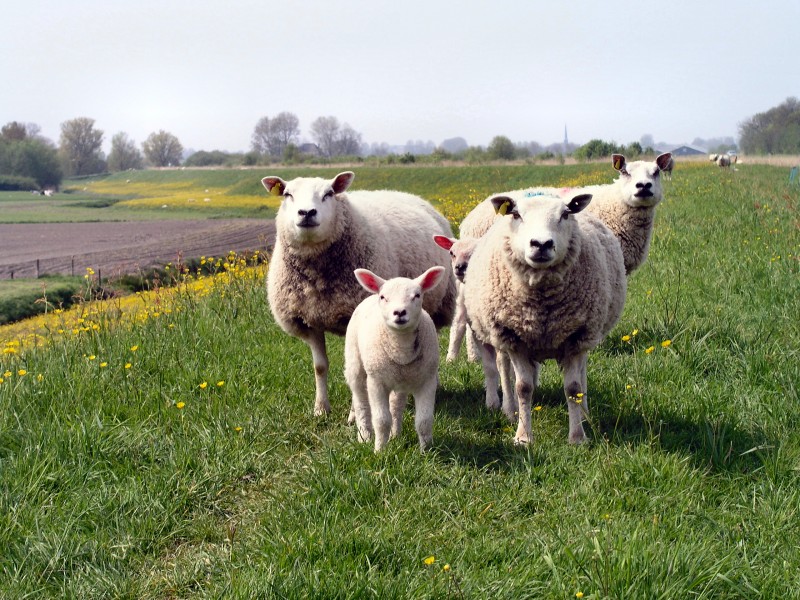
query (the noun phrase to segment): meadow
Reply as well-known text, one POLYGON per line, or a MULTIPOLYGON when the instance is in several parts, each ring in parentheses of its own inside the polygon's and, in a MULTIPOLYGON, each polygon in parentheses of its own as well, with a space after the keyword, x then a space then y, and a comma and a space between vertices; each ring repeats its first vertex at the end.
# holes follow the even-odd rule
MULTIPOLYGON (((534 404, 534 443, 515 448, 511 423, 484 408, 481 367, 465 360, 441 365, 432 451, 420 454, 409 413, 402 436, 376 456, 346 423, 350 396, 342 374, 342 339, 329 337, 331 416, 313 418, 314 374, 307 346, 283 334, 269 315, 263 281, 267 269, 233 256, 216 258, 217 275, 176 274, 177 286, 60 312, 0 330, 0 597, 161 598, 800 598, 800 437, 797 405, 800 380, 800 186, 787 183, 788 168, 747 164, 729 173, 706 163, 678 163, 659 209, 649 261, 630 277, 626 308, 615 330, 589 357, 590 444, 577 448, 566 444, 567 418, 560 374, 554 364, 546 364, 534 404)), ((407 189, 431 200, 456 224, 476 202, 492 191, 542 184, 565 186, 613 180, 609 165, 356 168, 355 187, 407 189)), ((207 178, 193 186, 255 197, 264 173, 197 171, 207 178)), ((171 186, 192 178, 188 171, 126 175, 135 185, 171 186)), ((146 201, 144 191, 116 205, 146 201)), ((270 170, 287 178, 307 171, 270 170)))

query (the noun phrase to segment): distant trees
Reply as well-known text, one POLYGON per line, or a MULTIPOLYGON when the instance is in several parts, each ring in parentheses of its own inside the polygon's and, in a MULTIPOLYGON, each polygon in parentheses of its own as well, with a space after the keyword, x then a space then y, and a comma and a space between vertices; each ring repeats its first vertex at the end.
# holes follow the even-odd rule
POLYGON ((498 135, 492 139, 487 149, 488 156, 494 160, 513 160, 515 157, 515 146, 507 136, 498 135))
POLYGON ((615 153, 619 153, 623 154, 628 158, 635 158, 641 156, 647 150, 652 150, 643 148, 641 142, 638 141, 632 142, 626 146, 622 145, 618 145, 613 142, 608 142, 598 139, 594 139, 573 151, 573 156, 579 160, 590 160, 608 157, 615 153))
POLYGON ((124 171, 130 169, 142 169, 144 163, 143 156, 133 140, 129 139, 126 133, 120 132, 112 137, 111 151, 108 156, 107 162, 108 170, 113 172, 124 171))
POLYGON ((759 113, 741 123, 739 127, 741 149, 747 154, 795 154, 800 153, 800 101, 794 97, 789 97, 781 104, 763 113, 759 113))
POLYGON ((311 125, 311 134, 324 156, 329 158, 335 155, 338 136, 340 126, 337 118, 332 115, 327 117, 318 117, 311 125))
POLYGON ((282 112, 272 118, 262 117, 256 124, 251 139, 251 148, 259 154, 275 157, 281 157, 289 144, 297 144, 300 132, 298 117, 290 112, 282 112))
POLYGON ((0 128, 0 183, 5 189, 58 188, 63 178, 63 173, 57 151, 53 144, 38 135, 39 127, 32 124, 23 125, 17 122, 11 122, 0 128))
POLYGON ((101 148, 103 140, 103 131, 95 128, 95 123, 94 119, 83 117, 67 120, 61 124, 61 133, 59 145, 59 153, 64 171, 67 176, 77 176, 97 173, 105 171, 106 167, 101 148))
POLYGON ((176 166, 180 165, 182 159, 183 147, 176 136, 163 130, 159 130, 159 132, 151 134, 142 145, 145 157, 150 164, 157 167, 176 166))

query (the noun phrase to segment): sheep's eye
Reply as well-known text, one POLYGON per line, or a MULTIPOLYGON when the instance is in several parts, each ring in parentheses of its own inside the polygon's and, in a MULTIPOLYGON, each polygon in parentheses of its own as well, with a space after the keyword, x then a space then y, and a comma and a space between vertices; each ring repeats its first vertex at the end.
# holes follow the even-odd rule
POLYGON ((418 291, 416 294, 415 292, 414 299, 418 299, 422 296, 421 295, 418 291))
POLYGON ((383 295, 379 295, 379 298, 381 301, 385 301, 385 296, 383 295))
POLYGON ((453 258, 455 258, 455 255, 451 250, 450 255, 453 258))
POLYGON ((333 197, 333 191, 331 190, 329 190, 323 195, 322 200, 323 201, 324 201, 332 197, 333 197))

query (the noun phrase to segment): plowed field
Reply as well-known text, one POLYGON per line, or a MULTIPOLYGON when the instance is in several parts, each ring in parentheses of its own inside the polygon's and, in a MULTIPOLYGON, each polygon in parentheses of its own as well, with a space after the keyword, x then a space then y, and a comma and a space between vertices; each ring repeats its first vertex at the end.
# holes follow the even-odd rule
POLYGON ((128 222, 13 224, 0 224, 0 279, 30 277, 36 277, 38 259, 38 274, 83 274, 88 267, 101 272, 103 277, 133 272, 151 267, 202 256, 219 256, 232 251, 240 252, 271 249, 274 243, 275 229, 273 221, 257 219, 236 219, 229 220, 152 221, 128 222))

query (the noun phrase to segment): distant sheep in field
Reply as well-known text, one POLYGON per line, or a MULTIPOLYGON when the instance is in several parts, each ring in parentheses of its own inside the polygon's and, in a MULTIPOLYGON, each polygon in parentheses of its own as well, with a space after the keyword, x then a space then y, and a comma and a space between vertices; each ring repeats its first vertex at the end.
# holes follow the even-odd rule
POLYGON ((738 159, 738 155, 718 154, 709 154, 709 160, 716 163, 718 167, 725 168, 729 168, 736 164, 738 159))
POLYGON ((352 393, 352 402, 359 439, 366 442, 374 435, 375 452, 381 451, 389 439, 401 434, 403 414, 408 394, 414 395, 415 425, 421 450, 425 450, 431 445, 435 394, 438 382, 439 348, 437 332, 432 319, 422 307, 424 295, 445 279, 447 275, 445 267, 437 266, 429 269, 415 279, 401 277, 385 280, 366 269, 355 269, 356 280, 371 294, 357 306, 348 325, 345 338, 345 377, 352 393))
POLYGON ((276 239, 267 277, 269 305, 277 323, 287 333, 304 341, 310 347, 314 366, 316 388, 314 414, 319 415, 330 413, 327 385, 329 363, 326 349, 325 332, 344 335, 352 313, 367 293, 353 276, 355 268, 367 268, 386 277, 413 277, 433 265, 446 267, 446 280, 424 297, 424 306, 437 328, 451 324, 456 300, 456 286, 448 254, 430 241, 433 235, 453 236, 448 221, 426 201, 414 195, 395 191, 363 191, 345 192, 355 178, 353 172, 343 172, 330 180, 300 177, 287 182, 276 176, 263 177, 262 184, 272 194, 283 198, 276 219, 276 239))
POLYGON ((493 205, 503 216, 480 241, 470 261, 470 273, 465 282, 465 302, 471 326, 483 345, 483 363, 486 380, 487 405, 498 405, 496 351, 507 352, 516 374, 515 398, 504 404, 503 409, 507 416, 519 415, 515 442, 524 444, 532 441, 531 420, 532 397, 537 385, 540 362, 555 358, 562 368, 569 415, 569 442, 582 443, 586 438, 582 423, 588 411, 588 401, 586 369, 588 352, 600 344, 616 323, 624 307, 627 285, 623 255, 618 239, 597 217, 586 213, 576 216, 587 207, 592 198, 590 194, 580 194, 568 200, 555 195, 544 195, 519 202, 508 196, 498 196, 491 199, 493 205))

